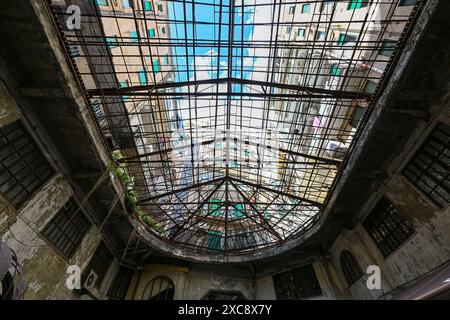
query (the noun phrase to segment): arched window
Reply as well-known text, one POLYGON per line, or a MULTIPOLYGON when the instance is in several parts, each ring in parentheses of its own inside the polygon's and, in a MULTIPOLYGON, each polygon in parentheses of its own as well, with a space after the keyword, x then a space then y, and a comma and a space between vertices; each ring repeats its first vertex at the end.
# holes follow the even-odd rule
POLYGON ((171 279, 165 276, 157 276, 150 281, 147 285, 144 291, 143 296, 143 300, 173 300, 174 296, 174 285, 171 279))
POLYGON ((345 250, 341 252, 340 258, 340 262, 341 268, 348 284, 350 286, 355 283, 358 279, 362 277, 363 273, 356 258, 349 252, 349 251, 345 250))

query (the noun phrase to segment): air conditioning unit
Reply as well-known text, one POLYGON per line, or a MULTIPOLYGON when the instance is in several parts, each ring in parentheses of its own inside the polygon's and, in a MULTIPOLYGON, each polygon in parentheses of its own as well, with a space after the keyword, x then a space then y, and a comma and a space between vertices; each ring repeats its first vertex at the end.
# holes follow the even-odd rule
POLYGON ((95 287, 96 281, 97 283, 98 276, 94 271, 90 271, 90 272, 87 277, 83 284, 83 287, 89 291, 92 291, 95 287))

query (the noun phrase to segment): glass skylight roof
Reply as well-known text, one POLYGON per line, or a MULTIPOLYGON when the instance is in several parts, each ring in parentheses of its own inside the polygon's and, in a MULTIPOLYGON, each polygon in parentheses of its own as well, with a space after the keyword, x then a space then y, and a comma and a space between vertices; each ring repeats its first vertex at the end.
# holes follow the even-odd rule
POLYGON ((125 188, 137 194, 137 206, 131 209, 133 216, 147 226, 148 232, 183 249, 214 255, 237 255, 279 245, 297 238, 317 222, 355 140, 364 125, 365 116, 372 110, 376 95, 386 80, 385 71, 399 54, 404 32, 414 12, 414 5, 401 6, 398 1, 306 1, 233 0, 153 1, 67 1, 54 1, 53 6, 61 24, 67 47, 90 102, 101 132, 118 166, 123 169, 122 178, 131 178, 134 182, 124 181, 125 188), (81 8, 81 30, 67 27, 68 7, 74 4, 81 8))

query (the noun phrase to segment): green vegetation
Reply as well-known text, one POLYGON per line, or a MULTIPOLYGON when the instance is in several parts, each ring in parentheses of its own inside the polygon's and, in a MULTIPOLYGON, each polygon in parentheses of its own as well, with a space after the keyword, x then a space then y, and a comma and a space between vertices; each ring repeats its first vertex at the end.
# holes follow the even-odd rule
POLYGON ((124 162, 119 162, 123 157, 122 153, 118 150, 113 152, 114 165, 112 169, 114 173, 120 180, 125 188, 125 193, 124 200, 126 208, 129 214, 135 213, 137 209, 137 201, 136 192, 134 188, 134 178, 129 173, 124 162))
POLYGON ((158 232, 161 233, 164 231, 162 226, 156 222, 156 221, 153 217, 149 215, 144 213, 142 210, 138 209, 137 212, 138 215, 142 221, 151 227, 158 232))
POLYGON ((113 152, 113 156, 114 162, 111 169, 114 174, 119 178, 125 188, 124 202, 127 210, 130 215, 135 215, 141 219, 145 223, 160 233, 163 232, 162 226, 157 223, 154 218, 147 214, 137 207, 137 195, 135 187, 134 177, 130 175, 126 167, 125 163, 119 161, 123 159, 122 153, 118 150, 113 152))

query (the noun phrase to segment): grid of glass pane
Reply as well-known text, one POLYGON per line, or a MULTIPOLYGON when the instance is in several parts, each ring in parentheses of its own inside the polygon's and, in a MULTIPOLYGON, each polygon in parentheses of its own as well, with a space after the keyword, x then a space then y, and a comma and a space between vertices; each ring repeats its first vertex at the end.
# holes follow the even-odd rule
POLYGON ((81 210, 79 210, 74 199, 70 199, 55 215, 49 223, 44 228, 41 233, 49 242, 53 244, 55 248, 61 252, 65 257, 70 258, 74 253, 82 241, 84 236, 90 227, 90 223, 84 215, 81 210))
MULTIPOLYGON (((413 7, 398 9, 398 1, 314 1, 298 0, 286 2, 268 0, 196 0, 192 1, 134 1, 131 9, 111 2, 109 7, 96 6, 93 1, 77 1, 82 11, 81 31, 62 30, 68 45, 81 45, 82 55, 74 59, 90 98, 102 101, 105 118, 99 128, 113 151, 121 154, 128 173, 134 177, 138 211, 147 223, 148 231, 183 249, 215 255, 245 253, 279 245, 298 238, 313 226, 325 206, 355 139, 364 126, 353 127, 357 120, 353 116, 356 105, 371 109, 380 80, 388 81, 383 72, 391 61, 380 54, 383 39, 401 40, 413 18, 413 7), (129 35, 137 31, 139 40, 129 35), (128 86, 119 85, 127 79, 128 86)), ((54 2, 54 11, 64 29, 67 8, 54 2)))
POLYGON ((17 207, 25 201, 49 179, 54 173, 48 162, 28 134, 20 120, 0 128, 0 191, 11 203, 17 207))
POLYGON ((431 133, 427 139, 405 168, 403 174, 418 188, 432 199, 436 203, 441 207, 445 207, 450 201, 450 126, 440 122, 431 133))
POLYGON ((410 227, 394 206, 386 199, 382 198, 375 208, 365 220, 363 223, 365 229, 375 242, 384 256, 387 257, 404 243, 410 236, 414 234, 414 230, 410 227))

